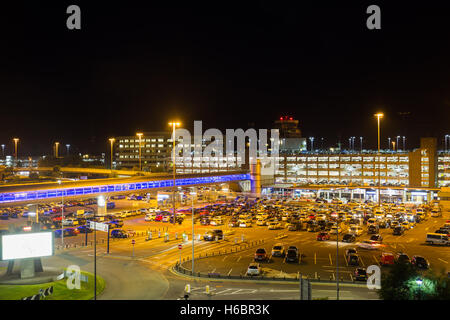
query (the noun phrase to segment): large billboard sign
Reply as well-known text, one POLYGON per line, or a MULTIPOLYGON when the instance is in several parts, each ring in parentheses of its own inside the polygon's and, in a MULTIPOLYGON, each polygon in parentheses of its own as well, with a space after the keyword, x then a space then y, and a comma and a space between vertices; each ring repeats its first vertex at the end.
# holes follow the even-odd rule
POLYGON ((52 256, 54 253, 54 247, 53 232, 38 232, 36 233, 24 233, 18 234, 2 235, 1 240, 1 260, 8 260, 52 256))

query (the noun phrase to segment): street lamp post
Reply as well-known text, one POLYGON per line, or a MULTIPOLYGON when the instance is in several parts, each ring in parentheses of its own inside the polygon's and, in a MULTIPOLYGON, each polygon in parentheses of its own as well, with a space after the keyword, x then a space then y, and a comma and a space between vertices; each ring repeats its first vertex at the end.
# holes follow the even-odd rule
POLYGON ((363 137, 360 137, 360 144, 361 152, 362 154, 363 146, 362 148, 363 142, 363 137))
POLYGON ((194 191, 190 193, 192 201, 192 264, 191 268, 192 272, 192 276, 194 276, 194 241, 195 237, 194 232, 194 197, 196 196, 196 192, 194 191))
MULTIPOLYGON (((392 141, 393 149, 393 151, 397 151, 395 150, 396 146, 396 142, 394 141, 392 141)), ((398 152, 398 148, 397 146, 397 150, 398 152)))
POLYGON ((406 149, 406 137, 404 136, 402 137, 403 141, 403 151, 402 149, 403 153, 406 149))
POLYGON ((448 150, 447 139, 450 139, 450 135, 445 135, 445 152, 449 151, 448 150))
POLYGON ((388 137, 388 149, 391 150, 391 139, 392 138, 388 137))
POLYGON ((315 151, 314 150, 313 144, 314 142, 314 137, 309 137, 309 138, 311 142, 311 152, 315 151))
POLYGON ((55 158, 58 158, 58 152, 59 142, 55 142, 55 158))
POLYGON ((378 113, 373 116, 377 117, 378 139, 378 152, 377 156, 378 160, 378 201, 379 207, 381 204, 381 197, 380 188, 380 156, 380 119, 384 116, 383 113, 378 113))
MULTIPOLYGON (((61 215, 61 240, 62 248, 64 248, 64 227, 63 223, 64 217, 64 192, 63 189, 61 194, 62 198, 61 215)), ((58 180, 58 184, 61 186, 62 181, 60 180, 58 180)))
POLYGON ((396 144, 395 145, 397 146, 397 150, 398 152, 399 140, 400 136, 397 136, 396 139, 396 144))
POLYGON ((70 149, 70 144, 66 144, 67 151, 67 155, 69 155, 70 149))
POLYGON ((1 145, 2 149, 2 157, 6 156, 5 155, 5 144, 3 144, 1 145))
POLYGON ((176 163, 175 154, 176 156, 175 149, 175 135, 176 127, 182 125, 178 122, 170 122, 169 125, 172 126, 172 151, 173 159, 172 157, 173 169, 173 224, 176 224, 175 219, 176 201, 175 197, 176 187, 176 163))
POLYGON ((142 141, 141 139, 143 135, 143 133, 139 133, 135 134, 139 137, 139 171, 142 171, 141 162, 141 141, 142 141))
POLYGON ((13 140, 15 144, 15 154, 16 166, 17 168, 18 160, 18 152, 17 148, 18 149, 17 145, 19 140, 19 138, 14 138, 13 140))
POLYGON ((112 168, 113 160, 113 144, 115 140, 115 138, 111 138, 109 139, 110 143, 110 168, 112 171, 113 166, 112 168))

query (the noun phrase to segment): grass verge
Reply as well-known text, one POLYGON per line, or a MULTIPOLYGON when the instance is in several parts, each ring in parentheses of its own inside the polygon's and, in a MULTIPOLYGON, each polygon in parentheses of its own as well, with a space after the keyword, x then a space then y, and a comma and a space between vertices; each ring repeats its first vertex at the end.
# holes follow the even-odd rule
MULTIPOLYGON (((45 289, 53 285, 53 294, 44 298, 44 300, 89 300, 94 298, 94 274, 82 271, 81 273, 88 277, 88 282, 81 282, 81 288, 69 290, 67 286, 67 278, 57 281, 42 284, 28 285, 0 285, 0 300, 20 300, 25 297, 38 294, 40 289, 45 289)), ((97 295, 103 292, 105 285, 105 280, 97 275, 97 295)))

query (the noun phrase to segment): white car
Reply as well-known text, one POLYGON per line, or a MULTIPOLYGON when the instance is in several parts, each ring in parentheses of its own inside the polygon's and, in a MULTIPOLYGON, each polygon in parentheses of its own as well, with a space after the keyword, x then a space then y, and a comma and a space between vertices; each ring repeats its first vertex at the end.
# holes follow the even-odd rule
POLYGON ((338 234, 342 233, 342 229, 341 227, 333 226, 330 230, 330 234, 338 234))
POLYGON ((148 214, 146 215, 144 220, 147 221, 154 221, 156 216, 155 214, 148 214))
POLYGON ((281 223, 277 222, 270 222, 268 225, 268 229, 271 230, 281 229, 282 228, 281 223))
POLYGON ((262 219, 258 219, 256 223, 256 225, 260 226, 264 226, 267 225, 266 221, 262 219))
POLYGON ((250 263, 247 270, 247 275, 249 276, 260 275, 261 273, 261 269, 259 263, 250 263))
POLYGON ((147 212, 150 213, 156 213, 160 211, 158 208, 147 208, 147 212))
POLYGON ((359 226, 351 226, 349 232, 350 233, 354 234, 356 236, 360 236, 363 232, 363 228, 359 226))
POLYGON ((252 220, 240 220, 239 223, 239 227, 244 228, 250 227, 252 226, 251 221, 252 220))
POLYGON ((210 225, 216 225, 214 226, 223 225, 223 220, 220 218, 213 218, 215 219, 211 220, 210 225))
POLYGON ((79 224, 78 221, 79 220, 71 219, 64 219, 63 221, 63 225, 74 226, 79 224))
POLYGON ((378 248, 379 244, 373 241, 363 241, 359 243, 358 242, 357 246, 364 249, 372 250, 376 250, 378 248))

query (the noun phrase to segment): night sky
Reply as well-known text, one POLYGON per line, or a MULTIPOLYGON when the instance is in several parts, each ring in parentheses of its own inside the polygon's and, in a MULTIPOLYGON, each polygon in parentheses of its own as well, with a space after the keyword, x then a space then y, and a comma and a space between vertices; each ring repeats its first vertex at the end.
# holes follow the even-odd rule
MULTIPOLYGON (((108 137, 133 134, 139 131, 167 130, 169 120, 177 118, 189 129, 195 120, 203 120, 203 128, 271 128, 274 120, 288 114, 299 120, 303 136, 324 137, 326 146, 333 146, 340 140, 346 148, 349 136, 364 136, 364 147, 376 148, 376 121, 373 114, 378 111, 386 113, 382 123, 382 143, 387 147, 387 136, 406 135, 408 148, 418 147, 420 136, 437 136, 442 146, 443 134, 450 134, 450 6, 439 3, 400 1, 381 2, 377 1, 312 1, 144 1, 73 1, 14 1, 13 5, 2 4, 0 22, 1 44, 0 57, 0 95, 1 117, 0 143, 6 144, 8 154, 13 152, 12 137, 20 137, 19 155, 39 155, 52 153, 52 143, 71 144, 71 150, 82 152, 108 152, 108 137), (366 7, 374 3, 381 7, 382 30, 367 30, 366 25, 366 7), (81 6, 81 30, 67 30, 66 25, 66 9, 71 3, 81 6)), ((359 149, 359 137, 354 144, 359 149)))

